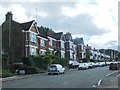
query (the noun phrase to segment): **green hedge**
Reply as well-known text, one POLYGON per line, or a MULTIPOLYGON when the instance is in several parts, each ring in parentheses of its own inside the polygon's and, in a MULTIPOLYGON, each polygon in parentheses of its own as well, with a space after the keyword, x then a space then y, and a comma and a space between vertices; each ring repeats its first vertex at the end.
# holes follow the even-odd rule
POLYGON ((2 70, 2 78, 9 77, 13 76, 14 74, 7 70, 2 70))

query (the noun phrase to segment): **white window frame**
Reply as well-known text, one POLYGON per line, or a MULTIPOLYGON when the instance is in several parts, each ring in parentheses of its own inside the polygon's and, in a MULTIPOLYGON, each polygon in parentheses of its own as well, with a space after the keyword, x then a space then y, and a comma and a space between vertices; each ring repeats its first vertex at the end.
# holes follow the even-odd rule
POLYGON ((49 38, 49 45, 52 46, 53 40, 52 38, 49 38))
POLYGON ((30 33, 30 40, 31 42, 35 42, 36 44, 36 34, 34 33, 30 33))
POLYGON ((64 43, 66 42, 62 41, 61 42, 61 48, 65 48, 65 47, 64 43))
POLYGON ((46 40, 42 39, 40 41, 40 46, 46 47, 45 46, 45 41, 46 40))
POLYGON ((42 49, 39 51, 40 55, 45 55, 46 52, 47 51, 42 49), (41 54, 41 52, 42 52, 42 53, 41 54))
POLYGON ((30 55, 36 55, 36 48, 32 47, 30 47, 30 55))

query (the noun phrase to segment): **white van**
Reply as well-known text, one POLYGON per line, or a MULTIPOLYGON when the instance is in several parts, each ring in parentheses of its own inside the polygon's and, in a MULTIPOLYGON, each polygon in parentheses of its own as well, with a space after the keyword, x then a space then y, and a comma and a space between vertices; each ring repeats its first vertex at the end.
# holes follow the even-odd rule
POLYGON ((63 75, 65 71, 65 67, 64 69, 63 66, 59 64, 50 64, 48 67, 48 72, 49 76, 51 74, 59 74, 63 73, 63 75))

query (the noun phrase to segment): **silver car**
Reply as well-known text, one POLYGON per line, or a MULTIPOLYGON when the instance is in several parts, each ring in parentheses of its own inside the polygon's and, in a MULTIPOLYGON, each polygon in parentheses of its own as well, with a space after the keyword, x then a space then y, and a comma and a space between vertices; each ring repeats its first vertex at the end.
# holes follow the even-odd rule
POLYGON ((49 76, 51 74, 58 74, 65 73, 65 68, 63 68, 63 66, 59 64, 52 64, 48 66, 48 72, 49 76))

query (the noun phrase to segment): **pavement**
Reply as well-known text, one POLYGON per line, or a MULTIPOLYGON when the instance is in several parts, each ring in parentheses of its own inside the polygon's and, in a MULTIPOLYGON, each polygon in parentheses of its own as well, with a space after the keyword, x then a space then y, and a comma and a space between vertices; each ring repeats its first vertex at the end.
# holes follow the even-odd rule
MULTIPOLYGON (((0 78, 0 82, 5 82, 9 81, 22 79, 29 78, 29 77, 35 75, 33 76, 43 74, 43 71, 42 73, 36 74, 23 75, 18 75, 10 77, 2 78, 0 78)), ((44 71, 44 73, 45 73, 45 72, 44 71)))
POLYGON ((120 89, 120 71, 113 71, 113 72, 105 76, 103 79, 99 80, 98 84, 98 88, 116 88, 120 89))

